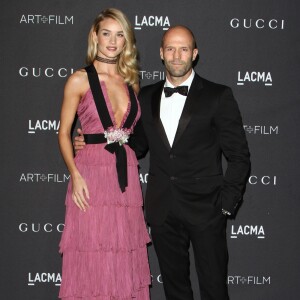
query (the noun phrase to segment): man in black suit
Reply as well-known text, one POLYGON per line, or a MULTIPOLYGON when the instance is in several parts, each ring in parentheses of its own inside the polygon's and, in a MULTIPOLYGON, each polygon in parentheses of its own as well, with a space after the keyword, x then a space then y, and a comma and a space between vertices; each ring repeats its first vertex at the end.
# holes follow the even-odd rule
POLYGON ((150 165, 145 202, 146 218, 151 227, 152 238, 160 266, 166 296, 167 300, 188 300, 193 299, 189 273, 189 248, 191 243, 193 248, 201 295, 201 300, 229 300, 226 281, 228 257, 226 239, 226 215, 234 214, 236 208, 242 197, 250 167, 249 151, 238 106, 229 87, 210 82, 195 74, 192 65, 198 54, 193 33, 185 26, 176 26, 169 29, 163 36, 160 53, 166 69, 166 80, 142 88, 139 95, 142 112, 141 122, 136 128, 136 134, 133 138, 137 154, 142 156, 149 148, 150 154, 150 165), (222 153, 227 160, 227 169, 224 176, 222 169, 222 153))
MULTIPOLYGON (((166 298, 170 300, 193 300, 193 295, 189 273, 189 248, 192 243, 202 300, 229 300, 226 281, 228 259, 226 237, 226 223, 227 215, 233 215, 242 197, 250 168, 249 151, 238 106, 230 88, 207 81, 196 74, 192 67, 198 53, 193 33, 185 26, 173 26, 164 34, 160 50, 160 55, 166 68, 166 80, 142 88, 139 95, 142 112, 142 116, 131 139, 138 156, 143 156, 149 149, 150 153, 150 166, 145 203, 146 218, 151 227, 151 234, 161 270, 166 298), (222 169, 222 153, 227 161, 227 168, 224 175, 222 169)), ((80 142, 75 143, 76 150, 81 147, 80 142)))

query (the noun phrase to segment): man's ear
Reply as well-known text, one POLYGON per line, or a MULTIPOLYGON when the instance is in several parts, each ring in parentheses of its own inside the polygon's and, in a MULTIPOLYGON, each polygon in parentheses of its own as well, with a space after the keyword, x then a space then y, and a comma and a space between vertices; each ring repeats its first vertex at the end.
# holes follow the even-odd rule
POLYGON ((193 56, 192 60, 194 61, 196 58, 198 54, 198 49, 196 48, 194 49, 193 50, 193 56))
POLYGON ((163 49, 164 48, 160 47, 160 56, 161 60, 164 60, 163 55, 163 49))

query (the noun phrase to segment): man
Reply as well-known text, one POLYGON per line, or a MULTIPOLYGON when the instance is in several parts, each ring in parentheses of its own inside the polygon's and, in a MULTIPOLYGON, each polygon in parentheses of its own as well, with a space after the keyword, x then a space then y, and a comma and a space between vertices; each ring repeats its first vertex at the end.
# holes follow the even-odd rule
POLYGON ((229 300, 226 281, 228 257, 226 239, 226 215, 233 214, 242 197, 250 167, 249 153, 239 109, 230 88, 210 82, 195 74, 192 65, 198 54, 195 39, 192 32, 184 26, 176 26, 170 28, 164 35, 161 43, 160 54, 166 69, 166 80, 142 88, 139 96, 142 112, 141 122, 137 125, 132 141, 138 156, 150 151, 150 166, 145 203, 146 218, 151 227, 152 240, 157 254, 167 300, 189 300, 193 298, 189 272, 189 248, 192 244, 202 300, 229 300), (224 176, 222 170, 222 154, 226 157, 228 165, 224 176))

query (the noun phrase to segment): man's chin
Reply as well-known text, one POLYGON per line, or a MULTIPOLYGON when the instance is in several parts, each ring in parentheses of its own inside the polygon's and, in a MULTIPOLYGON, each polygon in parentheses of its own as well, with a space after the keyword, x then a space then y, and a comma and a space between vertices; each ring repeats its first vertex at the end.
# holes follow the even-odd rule
POLYGON ((181 77, 185 76, 188 72, 188 71, 183 70, 185 71, 169 72, 169 74, 173 77, 181 77))

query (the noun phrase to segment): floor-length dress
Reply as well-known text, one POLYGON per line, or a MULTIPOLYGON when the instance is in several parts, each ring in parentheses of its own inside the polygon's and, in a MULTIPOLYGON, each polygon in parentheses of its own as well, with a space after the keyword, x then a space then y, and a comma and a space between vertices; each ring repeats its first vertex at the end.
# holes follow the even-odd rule
MULTIPOLYGON (((72 199, 72 182, 69 183, 66 198, 66 209, 65 226, 60 244, 60 251, 63 255, 62 280, 59 297, 66 300, 126 300, 148 300, 149 296, 150 275, 146 245, 150 240, 146 227, 142 210, 142 196, 138 171, 138 163, 134 152, 128 145, 124 144, 127 156, 127 163, 128 185, 125 192, 121 192, 118 180, 116 166, 116 156, 104 148, 106 144, 87 144, 83 150, 79 151, 75 158, 76 165, 87 184, 90 193, 89 206, 86 212, 81 211, 74 203, 72 199)), ((83 132, 88 134, 103 133, 104 129, 99 117, 91 89, 89 89, 81 100, 77 111, 83 132)), ((109 100, 105 83, 101 81, 100 85, 111 120, 116 128, 111 104, 109 100)), ((132 101, 138 101, 131 98, 126 113, 123 118, 120 128, 123 126, 132 106, 132 101)), ((140 116, 140 108, 138 105, 138 111, 131 130, 140 116)), ((129 96, 129 86, 123 85, 129 96)))

